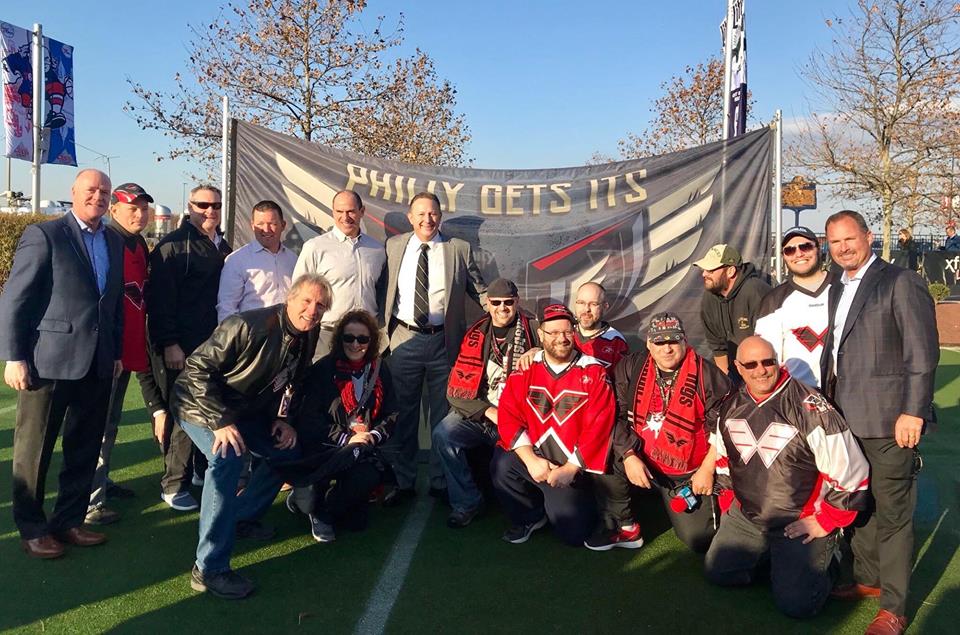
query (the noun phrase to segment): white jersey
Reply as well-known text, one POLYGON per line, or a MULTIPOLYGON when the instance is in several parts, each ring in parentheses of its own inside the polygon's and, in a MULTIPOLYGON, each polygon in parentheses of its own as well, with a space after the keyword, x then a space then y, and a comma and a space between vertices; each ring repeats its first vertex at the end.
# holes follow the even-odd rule
POLYGON ((816 291, 809 291, 790 280, 773 289, 762 300, 754 332, 773 345, 779 360, 785 365, 793 377, 809 386, 820 388, 820 362, 829 323, 828 308, 828 296, 832 277, 829 273, 816 291))

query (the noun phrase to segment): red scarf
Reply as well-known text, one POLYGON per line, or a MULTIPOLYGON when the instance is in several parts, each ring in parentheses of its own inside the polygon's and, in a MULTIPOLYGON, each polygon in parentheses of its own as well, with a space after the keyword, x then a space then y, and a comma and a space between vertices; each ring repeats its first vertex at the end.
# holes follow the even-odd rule
MULTIPOLYGON (((485 370, 486 362, 490 352, 490 343, 491 317, 486 315, 469 327, 461 343, 460 352, 451 371, 448 382, 447 395, 452 398, 470 400, 477 398, 485 370)), ((509 374, 519 357, 534 344, 533 334, 528 317, 518 310, 516 326, 507 335, 508 343, 504 357, 504 364, 511 367, 503 369, 509 374)))
POLYGON ((349 418, 359 407, 360 411, 355 414, 369 429, 371 422, 376 421, 379 414, 383 399, 383 392, 382 377, 378 372, 373 391, 365 404, 359 406, 354 388, 353 379, 354 375, 360 371, 365 378, 371 371, 371 365, 364 362, 364 360, 352 361, 343 359, 336 361, 335 366, 334 381, 340 392, 341 406, 349 418))
MULTIPOLYGON (((652 447, 644 447, 644 453, 654 460, 679 472, 688 472, 699 467, 691 464, 695 445, 695 435, 702 433, 702 425, 696 421, 696 389, 699 382, 700 366, 693 348, 689 346, 674 379, 661 429, 652 447)), ((653 396, 659 396, 656 366, 652 357, 648 355, 637 384, 634 402, 634 428, 638 436, 647 421, 653 396)))

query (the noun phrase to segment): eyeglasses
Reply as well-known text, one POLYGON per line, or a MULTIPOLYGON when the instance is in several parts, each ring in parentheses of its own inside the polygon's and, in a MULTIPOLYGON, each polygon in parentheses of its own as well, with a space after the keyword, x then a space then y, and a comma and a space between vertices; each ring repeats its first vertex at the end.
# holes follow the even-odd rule
POLYGON ((556 339, 562 336, 571 337, 574 335, 574 330, 564 330, 549 332, 551 331, 541 330, 542 333, 552 339, 556 339))
POLYGON ((599 308, 602 304, 598 302, 587 302, 582 300, 578 300, 575 302, 575 306, 581 307, 585 306, 594 309, 599 308))
POLYGON ((488 301, 493 307, 498 307, 502 304, 507 307, 511 307, 515 305, 516 301, 515 299, 505 299, 501 300, 495 299, 489 299, 488 301))
POLYGON ((743 362, 738 361, 738 364, 745 369, 752 370, 756 368, 758 364, 763 366, 765 368, 770 368, 778 366, 778 361, 774 358, 768 358, 766 359, 743 362))
POLYGON ((370 335, 362 335, 342 334, 342 341, 346 344, 351 344, 356 342, 362 345, 366 345, 370 343, 371 339, 370 335))
POLYGON ((190 201, 190 203, 196 207, 201 210, 207 210, 208 208, 212 208, 215 210, 220 210, 222 207, 222 202, 198 202, 190 201))
POLYGON ((807 242, 797 245, 787 246, 782 249, 782 254, 789 257, 794 255, 798 250, 802 253, 808 253, 813 251, 816 249, 816 245, 811 242, 807 242))

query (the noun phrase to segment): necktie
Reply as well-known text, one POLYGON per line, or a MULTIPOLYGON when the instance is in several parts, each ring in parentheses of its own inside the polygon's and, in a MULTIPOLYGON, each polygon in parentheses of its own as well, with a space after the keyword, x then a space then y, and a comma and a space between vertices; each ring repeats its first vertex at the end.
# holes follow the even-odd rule
POLYGON ((419 327, 424 327, 428 324, 429 308, 429 270, 428 253, 430 246, 427 242, 421 245, 417 268, 414 304, 414 320, 419 327))

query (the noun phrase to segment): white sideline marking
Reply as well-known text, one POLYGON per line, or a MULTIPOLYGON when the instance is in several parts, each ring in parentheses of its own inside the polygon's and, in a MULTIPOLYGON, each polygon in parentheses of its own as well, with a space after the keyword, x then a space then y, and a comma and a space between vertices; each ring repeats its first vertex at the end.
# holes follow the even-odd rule
POLYGON ((383 633, 393 607, 402 588, 420 538, 433 507, 434 497, 427 496, 417 499, 413 509, 409 514, 393 547, 386 564, 368 600, 363 613, 358 622, 354 631, 356 635, 378 634, 383 633))
POLYGON ((17 407, 15 403, 14 405, 7 406, 2 408, 0 408, 0 415, 5 414, 9 412, 15 411, 17 407))

